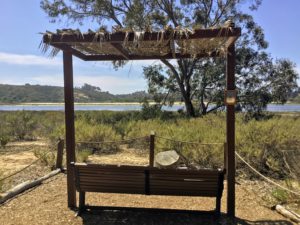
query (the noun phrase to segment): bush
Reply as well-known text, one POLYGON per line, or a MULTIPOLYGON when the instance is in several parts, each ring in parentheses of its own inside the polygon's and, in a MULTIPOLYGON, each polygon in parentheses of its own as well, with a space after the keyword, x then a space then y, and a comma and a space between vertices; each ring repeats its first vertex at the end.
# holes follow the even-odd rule
POLYGON ((0 136, 0 145, 1 147, 5 147, 9 141, 9 137, 5 136, 0 136))
POLYGON ((87 162, 88 158, 92 153, 93 152, 89 149, 84 149, 82 150, 77 150, 76 153, 76 162, 87 162))
POLYGON ((286 191, 278 188, 274 189, 271 193, 272 197, 274 197, 278 202, 279 200, 280 204, 284 204, 287 203, 289 195, 288 194, 286 191))
MULTIPOLYGON (((291 117, 278 117, 278 116, 271 119, 259 121, 253 120, 244 123, 240 117, 237 122, 236 139, 236 150, 248 161, 261 172, 272 177, 281 179, 289 176, 290 171, 285 162, 283 152, 286 150, 300 151, 300 132, 299 134, 300 126, 300 119, 291 117)), ((238 164, 238 167, 244 167, 244 164, 238 164)))

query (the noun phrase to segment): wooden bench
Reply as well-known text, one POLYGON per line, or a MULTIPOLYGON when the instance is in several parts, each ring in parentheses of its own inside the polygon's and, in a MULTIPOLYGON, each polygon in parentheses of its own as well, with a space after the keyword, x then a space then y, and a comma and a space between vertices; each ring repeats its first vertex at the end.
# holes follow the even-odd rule
POLYGON ((154 167, 132 166, 101 165, 95 164, 71 163, 74 167, 76 188, 79 193, 79 213, 86 209, 85 200, 85 192, 123 193, 134 194, 159 195, 190 196, 195 196, 216 197, 216 205, 215 212, 218 217, 220 215, 221 199, 223 190, 224 172, 223 170, 198 170, 176 169, 159 169, 154 167))

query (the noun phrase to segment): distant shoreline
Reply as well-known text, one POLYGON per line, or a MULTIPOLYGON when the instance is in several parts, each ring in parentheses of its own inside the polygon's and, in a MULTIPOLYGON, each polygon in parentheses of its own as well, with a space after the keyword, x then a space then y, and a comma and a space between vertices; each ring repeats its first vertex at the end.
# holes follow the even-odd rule
MULTIPOLYGON (((144 103, 136 102, 99 102, 81 103, 75 102, 74 105, 141 105, 144 103)), ((34 105, 32 106, 39 105, 50 105, 48 106, 55 105, 64 105, 64 102, 55 103, 45 102, 41 102, 39 103, 35 102, 33 103, 0 103, 0 105, 8 105, 23 106, 34 105)), ((184 103, 179 102, 175 102, 174 105, 184 105, 184 103)), ((150 105, 156 104, 153 102, 149 102, 150 105)))

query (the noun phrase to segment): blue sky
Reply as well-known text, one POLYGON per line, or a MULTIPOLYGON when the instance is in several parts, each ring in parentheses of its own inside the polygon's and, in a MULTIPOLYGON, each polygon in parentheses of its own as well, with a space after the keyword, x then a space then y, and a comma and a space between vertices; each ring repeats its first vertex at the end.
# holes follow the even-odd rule
MULTIPOLYGON (((0 83, 11 84, 23 84, 28 83, 32 84, 53 85, 63 86, 62 63, 61 55, 51 59, 42 54, 38 47, 42 36, 38 33, 47 30, 54 31, 58 28, 64 28, 69 27, 76 28, 78 26, 66 23, 54 24, 50 23, 46 15, 40 8, 40 0, 10 0, 8 1, 1 1, 0 16, 0 26, 1 30, 0 39, 0 83)), ((273 58, 289 58, 297 64, 297 69, 300 74, 300 60, 299 56, 300 50, 300 28, 299 24, 300 18, 300 0, 287 0, 283 1, 275 0, 264 0, 262 5, 254 14, 255 20, 264 28, 266 39, 269 43, 269 47, 267 51, 271 54, 273 58)), ((101 87, 104 90, 113 93, 128 93, 141 90, 146 90, 146 83, 143 77, 142 70, 142 65, 152 64, 154 61, 138 61, 130 62, 124 68, 114 71, 110 62, 84 62, 74 58, 74 82, 75 86, 81 86, 84 82, 101 87)), ((86 27, 79 27, 84 31, 88 28, 97 28, 96 24, 87 24, 86 27)))

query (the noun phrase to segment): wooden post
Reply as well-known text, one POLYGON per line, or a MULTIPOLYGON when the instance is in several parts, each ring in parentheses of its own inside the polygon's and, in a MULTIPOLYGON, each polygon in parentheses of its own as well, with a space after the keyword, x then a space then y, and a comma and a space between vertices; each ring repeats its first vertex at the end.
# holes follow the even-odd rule
POLYGON ((150 167, 153 167, 154 165, 154 158, 155 142, 155 133, 153 132, 151 132, 150 137, 150 146, 149 159, 149 163, 150 167))
POLYGON ((228 151, 227 148, 227 142, 225 142, 224 145, 224 168, 225 170, 224 179, 227 179, 227 174, 228 166, 227 151, 228 151))
POLYGON ((63 51, 64 76, 64 87, 65 109, 65 125, 66 139, 65 137, 66 143, 66 155, 67 177, 67 183, 68 203, 68 207, 72 208, 76 207, 76 193, 74 179, 74 171, 70 164, 70 163, 75 161, 75 139, 74 116, 74 104, 73 81, 73 74, 72 55, 70 51, 63 51))
POLYGON ((63 169, 62 166, 63 154, 64 144, 64 140, 60 139, 59 140, 57 144, 57 154, 56 165, 56 169, 63 169))
MULTIPOLYGON (((235 217, 235 106, 227 104, 226 106, 227 110, 226 115, 226 130, 227 138, 226 136, 227 148, 227 187, 227 214, 231 217, 235 217)), ((228 47, 227 57, 226 70, 226 90, 235 90, 235 47, 233 43, 232 45, 228 47)))

